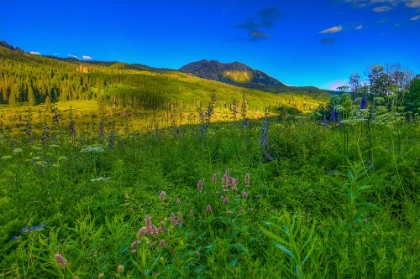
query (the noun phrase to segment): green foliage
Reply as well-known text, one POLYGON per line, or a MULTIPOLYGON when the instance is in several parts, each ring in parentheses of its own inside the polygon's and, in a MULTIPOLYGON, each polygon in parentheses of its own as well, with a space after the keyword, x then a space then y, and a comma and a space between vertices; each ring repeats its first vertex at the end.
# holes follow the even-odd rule
MULTIPOLYGON (((329 125, 323 126, 304 118, 265 118, 266 126, 256 119, 234 125, 211 123, 203 140, 199 128, 194 125, 132 133, 105 124, 103 131, 76 123, 80 120, 74 110, 72 118, 61 119, 55 129, 54 119, 47 119, 41 134, 32 133, 30 142, 26 136, 15 136, 4 130, 0 139, 0 222, 0 275, 4 277, 75 278, 96 278, 103 273, 105 277, 126 278, 150 277, 159 278, 227 278, 362 278, 385 277, 418 278, 420 228, 418 218, 420 211, 417 187, 419 183, 420 132, 417 124, 385 125, 364 122, 339 128, 329 125), (262 129, 266 131, 266 147, 261 147, 262 129), (76 134, 69 129, 75 126, 76 134)), ((93 122, 113 122, 105 116, 93 118, 93 122)), ((31 112, 25 119, 29 128, 35 115, 31 112)))

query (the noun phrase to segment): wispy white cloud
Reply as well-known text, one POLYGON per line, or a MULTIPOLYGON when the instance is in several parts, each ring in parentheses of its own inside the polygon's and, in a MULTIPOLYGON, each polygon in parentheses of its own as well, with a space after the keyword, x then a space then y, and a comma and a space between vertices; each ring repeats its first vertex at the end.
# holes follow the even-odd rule
POLYGON ((85 55, 84 55, 81 57, 85 60, 91 60, 92 58, 92 57, 85 55))
POLYGON ((364 27, 361 25, 359 25, 355 27, 355 30, 360 30, 364 27))
POLYGON ((37 55, 41 55, 41 53, 37 51, 30 51, 30 54, 37 55))
POLYGON ((392 8, 388 6, 379 6, 381 7, 376 7, 372 10, 375 12, 386 12, 391 10, 392 8))
POLYGON ((416 8, 420 7, 420 0, 408 0, 408 3, 407 1, 406 6, 412 8, 416 8))
POLYGON ((72 54, 68 54, 68 56, 72 58, 79 59, 77 56, 72 54))
POLYGON ((420 15, 417 15, 417 16, 410 18, 410 20, 415 21, 419 20, 420 19, 420 15))
POLYGON ((342 31, 342 29, 343 29, 341 25, 339 26, 335 26, 321 31, 318 33, 325 34, 330 34, 342 31))

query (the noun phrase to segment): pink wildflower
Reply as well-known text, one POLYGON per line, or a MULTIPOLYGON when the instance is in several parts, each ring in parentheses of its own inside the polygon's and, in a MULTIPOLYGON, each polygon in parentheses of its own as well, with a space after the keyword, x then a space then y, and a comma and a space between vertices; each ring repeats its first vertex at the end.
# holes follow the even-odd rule
POLYGON ((161 191, 160 196, 160 201, 163 202, 166 196, 166 192, 165 191, 161 191))
POLYGON ((137 246, 138 242, 137 240, 135 241, 133 241, 131 245, 132 250, 133 249, 137 246))
POLYGON ((117 269, 118 273, 120 273, 124 272, 124 266, 120 264, 117 269))
POLYGON ((189 215, 192 216, 194 215, 192 208, 189 212, 189 215))
POLYGON ((210 212, 212 211, 212 208, 210 204, 209 203, 206 207, 206 210, 210 212))
POLYGON ((104 273, 100 273, 98 276, 99 279, 104 278, 104 273))
POLYGON ((135 250, 134 248, 131 252, 132 254, 136 254, 137 252, 136 248, 135 250))
POLYGON ((145 235, 147 231, 147 228, 146 227, 142 227, 139 231, 137 235, 138 238, 139 236, 139 238, 145 235))
POLYGON ((67 264, 67 260, 65 259, 61 253, 56 253, 55 255, 55 259, 58 264, 63 268, 61 269, 65 269, 67 264))
POLYGON ((248 196, 249 195, 245 192, 242 192, 241 194, 243 198, 247 198, 248 196))
POLYGON ((146 228, 148 233, 150 234, 151 232, 150 233, 151 223, 151 218, 148 214, 145 219, 146 228))
POLYGON ((199 192, 202 192, 203 190, 203 181, 200 179, 198 182, 197 187, 199 192))
POLYGON ((229 179, 227 174, 225 173, 222 178, 222 183, 223 187, 226 187, 224 188, 228 187, 228 181, 229 179))
POLYGON ((212 178, 213 185, 214 184, 218 183, 217 182, 217 174, 214 174, 212 178))
POLYGON ((159 244, 161 246, 167 246, 167 244, 165 240, 161 240, 159 244))
POLYGON ((250 180, 250 176, 248 172, 245 176, 245 183, 248 187, 249 186, 250 180))
POLYGON ((223 199, 224 204, 225 203, 228 203, 229 201, 229 199, 227 197, 223 199))

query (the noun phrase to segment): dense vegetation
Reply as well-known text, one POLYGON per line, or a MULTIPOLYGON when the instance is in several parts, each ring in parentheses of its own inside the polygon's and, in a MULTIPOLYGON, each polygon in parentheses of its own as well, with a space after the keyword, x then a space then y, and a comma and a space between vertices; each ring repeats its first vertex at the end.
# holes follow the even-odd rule
POLYGON ((420 253, 419 190, 420 128, 417 121, 409 124, 397 119, 386 125, 370 123, 321 125, 308 119, 282 121, 277 118, 266 117, 259 121, 178 127, 125 136, 106 126, 104 130, 76 130, 75 122, 65 121, 63 126, 50 120, 40 136, 15 137, 4 131, 0 142, 1 161, 0 176, 1 206, 0 249, 0 275, 8 278, 137 278, 142 277, 165 278, 245 278, 373 278, 415 278, 419 276, 420 253))
POLYGON ((385 87, 391 90, 375 93, 373 85, 334 97, 326 104, 322 96, 278 95, 242 89, 169 71, 158 72, 99 63, 89 66, 35 56, 0 46, 2 89, 6 88, 6 100, 10 100, 11 87, 25 88, 25 80, 30 79, 36 101, 34 107, 19 96, 14 103, 1 106, 0 150, 0 277, 9 278, 346 278, 418 278, 420 274, 420 193, 420 128, 417 115, 419 90, 418 78, 411 79, 404 87, 385 87), (81 99, 60 100, 61 89, 47 90, 44 98, 34 83, 53 88, 55 77, 59 86, 67 80, 69 85, 80 84, 81 99), (319 107, 323 103, 323 107, 311 114, 296 115, 301 111, 319 107), (131 125, 138 120, 137 129, 131 125))

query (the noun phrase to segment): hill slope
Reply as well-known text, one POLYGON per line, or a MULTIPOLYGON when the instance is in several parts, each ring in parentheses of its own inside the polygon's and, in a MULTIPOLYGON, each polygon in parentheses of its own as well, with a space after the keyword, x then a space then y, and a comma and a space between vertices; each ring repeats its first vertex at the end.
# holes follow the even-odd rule
POLYGON ((58 102, 62 104, 78 101, 96 101, 107 110, 124 109, 155 112, 160 111, 174 111, 195 114, 201 106, 204 110, 215 95, 217 100, 213 107, 219 113, 228 115, 245 101, 247 112, 262 112, 267 108, 275 109, 283 106, 292 108, 297 112, 308 112, 326 102, 326 96, 313 94, 285 94, 277 95, 265 92, 243 88, 213 80, 207 80, 173 70, 161 69, 155 69, 139 64, 129 64, 118 62, 89 62, 72 59, 60 59, 30 54, 2 42, 0 46, 0 103, 13 108, 13 110, 58 102))
POLYGON ((275 93, 286 92, 297 92, 320 93, 319 89, 311 86, 301 87, 296 87, 288 86, 274 78, 259 70, 256 70, 244 64, 238 62, 228 63, 221 63, 215 60, 211 60, 209 61, 204 59, 200 61, 190 63, 180 68, 179 71, 206 79, 214 80, 242 87, 275 93))

